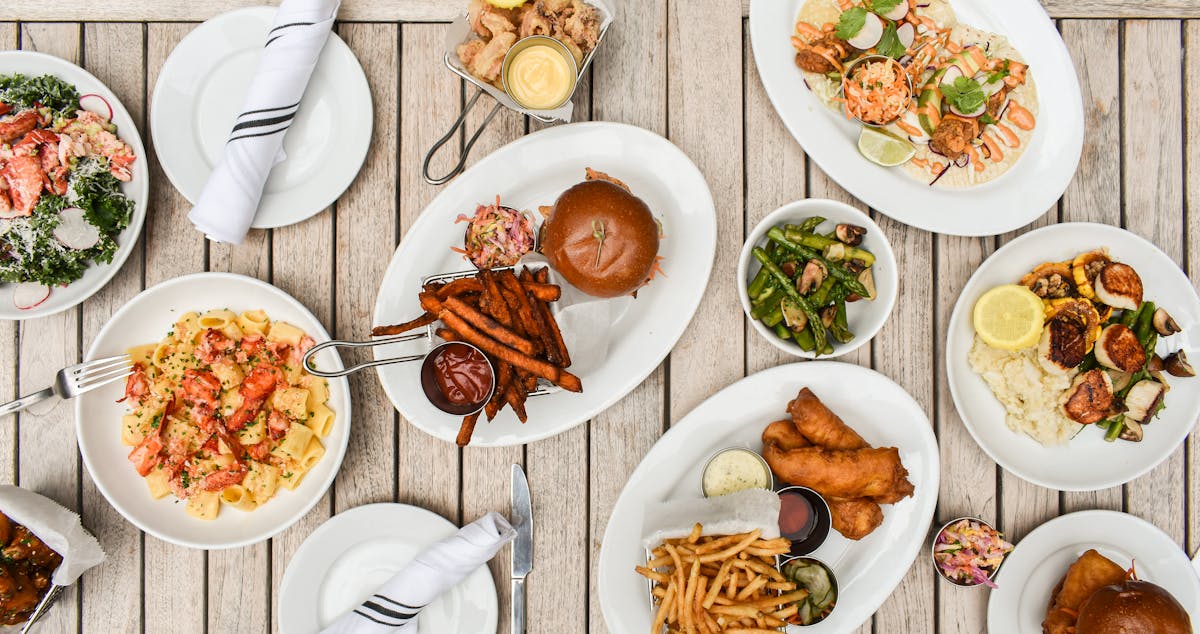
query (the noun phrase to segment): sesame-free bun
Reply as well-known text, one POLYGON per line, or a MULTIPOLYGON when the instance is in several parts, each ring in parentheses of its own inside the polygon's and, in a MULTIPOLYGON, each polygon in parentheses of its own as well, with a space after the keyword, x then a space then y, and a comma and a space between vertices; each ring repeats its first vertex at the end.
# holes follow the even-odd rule
POLYGON ((584 181, 569 188, 559 196, 544 224, 541 249, 552 267, 573 286, 590 295, 607 298, 631 294, 645 284, 654 266, 659 246, 659 227, 647 204, 624 188, 607 180, 597 179, 584 181))
POLYGON ((1193 630, 1186 610, 1165 589, 1147 581, 1127 580, 1122 583, 1106 586, 1097 591, 1081 605, 1075 634, 1192 634, 1193 630))

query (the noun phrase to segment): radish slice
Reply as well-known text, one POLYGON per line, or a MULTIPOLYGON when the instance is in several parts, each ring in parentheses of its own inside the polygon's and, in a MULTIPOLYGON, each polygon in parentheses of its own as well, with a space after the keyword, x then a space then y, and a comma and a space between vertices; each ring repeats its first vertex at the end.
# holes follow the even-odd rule
POLYGON ((985 95, 990 97, 1004 88, 1004 83, 1002 79, 992 82, 987 82, 987 75, 982 74, 976 77, 976 80, 980 85, 985 95))
POLYGON ((79 101, 80 108, 104 116, 106 120, 111 120, 114 114, 111 106, 105 98, 97 94, 91 93, 80 96, 79 101))
POLYGON ((950 106, 950 110, 955 114, 961 117, 970 118, 976 118, 980 116, 986 111, 987 106, 986 101, 976 109, 970 112, 964 112, 955 107, 952 103, 950 106))
POLYGON ((961 69, 957 66, 948 66, 939 83, 943 86, 953 84, 956 79, 963 76, 961 69))
POLYGON ((897 27, 897 36, 902 45, 907 49, 910 49, 915 39, 915 29, 912 24, 906 23, 897 27))
POLYGON ((891 10, 883 14, 883 16, 893 21, 901 21, 908 13, 908 4, 906 0, 902 0, 891 10))
POLYGON ((914 110, 909 110, 902 115, 904 122, 913 128, 920 131, 920 135, 909 135, 910 140, 915 143, 919 143, 923 144, 929 142, 929 137, 925 132, 923 127, 921 126, 918 114, 914 110))
POLYGON ((53 231, 53 235, 65 246, 71 249, 80 250, 91 248, 96 245, 100 238, 99 230, 86 220, 83 209, 75 207, 68 207, 59 212, 59 223, 53 231))
POLYGON ((40 305, 49 297, 51 290, 49 287, 39 284, 30 282, 15 285, 13 292, 13 301, 16 308, 20 310, 30 310, 40 305))
POLYGON ((864 25, 856 35, 847 40, 851 45, 858 49, 865 50, 874 47, 881 39, 883 32, 883 22, 879 17, 872 13, 867 13, 865 17, 864 25))

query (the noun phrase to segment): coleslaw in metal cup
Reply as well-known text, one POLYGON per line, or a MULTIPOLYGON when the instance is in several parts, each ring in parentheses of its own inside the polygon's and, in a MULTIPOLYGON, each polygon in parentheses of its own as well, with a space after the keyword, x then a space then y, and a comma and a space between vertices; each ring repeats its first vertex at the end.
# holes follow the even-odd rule
MULTIPOLYGON (((1000 534, 990 523, 980 518, 972 516, 961 516, 944 523, 934 535, 930 544, 930 560, 933 567, 937 572, 939 577, 945 581, 960 587, 983 587, 987 585, 982 582, 959 581, 951 578, 944 572, 938 564, 936 556, 936 549, 939 539, 950 527, 959 522, 965 520, 977 522, 987 528, 1000 534)), ((1000 563, 988 574, 988 581, 993 580, 1006 560, 1008 553, 1004 553, 1000 563)))
MULTIPOLYGON (((914 88, 912 79, 903 65, 894 59, 883 55, 874 54, 864 56, 855 60, 844 69, 841 82, 837 94, 839 98, 845 99, 845 86, 847 81, 852 75, 854 70, 864 63, 877 62, 885 62, 894 65, 905 81, 910 102, 914 95, 914 88)), ((905 107, 888 120, 880 122, 863 120, 856 115, 851 115, 858 122, 871 127, 882 127, 893 123, 902 117, 909 108, 905 107)), ((842 112, 846 112, 844 106, 842 112)))

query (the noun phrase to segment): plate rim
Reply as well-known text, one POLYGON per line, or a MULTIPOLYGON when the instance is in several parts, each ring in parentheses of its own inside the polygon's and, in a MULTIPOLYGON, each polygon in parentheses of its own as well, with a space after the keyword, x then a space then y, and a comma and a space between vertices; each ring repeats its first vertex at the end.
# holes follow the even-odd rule
MULTIPOLYGON (((1061 524, 1085 523, 1096 518, 1103 518, 1113 522, 1122 522, 1138 528, 1159 541, 1165 546, 1169 544, 1183 559, 1181 567, 1187 570, 1194 601, 1200 606, 1200 578, 1193 572, 1186 554, 1175 540, 1158 526, 1138 516, 1125 512, 1108 509, 1085 509, 1051 518, 1036 527, 1017 543, 1009 557, 1016 553, 1021 546, 1032 538, 1038 540, 1032 543, 1030 547, 1041 547, 1044 540, 1047 548, 1056 542, 1054 530, 1061 524)), ((989 597, 985 623, 990 629, 993 619, 993 611, 1002 609, 1000 603, 1005 601, 1007 594, 1003 594, 999 591, 992 591, 989 597)), ((997 578, 997 582, 1004 582, 1004 567, 997 578)), ((1018 594, 1015 607, 1019 609, 1021 602, 1018 594)), ((1059 545, 1060 549, 1074 544, 1075 543, 1059 545)), ((1036 567, 1029 572, 1037 571, 1036 567)))
MULTIPOLYGON (((875 369, 837 360, 795 361, 771 367, 744 377, 725 386, 696 406, 661 436, 644 456, 625 482, 606 523, 597 566, 597 591, 605 623, 611 628, 614 622, 609 616, 613 608, 605 600, 606 585, 604 581, 609 575, 609 557, 605 557, 619 507, 633 502, 625 500, 634 482, 648 477, 652 468, 651 459, 670 450, 666 441, 689 434, 688 422, 712 405, 713 401, 734 387, 751 380, 767 381, 770 375, 789 375, 792 382, 801 383, 804 379, 794 377, 794 372, 811 373, 828 377, 833 371, 877 377, 894 388, 897 396, 905 398, 924 420, 915 422, 921 446, 927 451, 932 450, 929 456, 930 482, 923 484, 923 488, 931 492, 923 498, 925 508, 916 510, 926 520, 918 524, 923 527, 932 524, 939 497, 941 476, 940 449, 932 422, 924 408, 916 398, 897 382, 875 369)), ((889 598, 910 570, 928 541, 926 529, 909 546, 905 564, 888 577, 888 589, 866 616, 867 619, 889 598)), ((630 562, 630 569, 638 562, 630 562)))
MULTIPOLYGON (((280 584, 276 606, 282 615, 291 613, 283 608, 283 602, 296 583, 294 565, 305 552, 305 548, 315 548, 319 540, 324 538, 325 534, 338 529, 341 523, 348 522, 360 515, 368 515, 378 513, 402 515, 413 514, 424 516, 431 521, 439 521, 444 523, 455 531, 461 529, 458 525, 436 512, 419 506, 397 502, 376 502, 357 506, 332 515, 309 533, 287 562, 280 584)), ((469 573, 460 583, 466 582, 481 569, 488 572, 481 577, 486 578, 486 582, 492 591, 488 596, 488 621, 498 623, 499 615, 499 606, 498 593, 495 582, 486 563, 469 573)), ((280 632, 288 632, 282 619, 280 623, 280 632)))
MULTIPOLYGON (((95 476, 95 469, 84 446, 81 429, 85 423, 83 408, 86 399, 78 398, 73 401, 74 431, 78 450, 88 476, 110 506, 127 521, 140 530, 161 540, 184 547, 208 551, 241 548, 271 539, 297 523, 324 497, 340 471, 349 443, 353 413, 352 394, 345 376, 326 380, 338 383, 345 397, 344 412, 338 412, 338 419, 345 425, 345 431, 334 455, 335 462, 317 494, 288 519, 277 526, 240 539, 214 543, 194 542, 168 535, 147 526, 137 517, 115 501, 107 485, 95 476)), ((318 331, 308 333, 320 342, 330 340, 330 336, 319 319, 301 302, 282 289, 256 278, 229 272, 199 272, 167 279, 141 291, 114 313, 94 337, 84 357, 85 360, 95 358, 99 343, 109 336, 110 330, 118 328, 118 323, 153 292, 159 292, 175 286, 184 285, 199 278, 206 278, 244 283, 259 287, 265 293, 275 293, 318 326, 318 331)), ((339 355, 333 354, 333 369, 344 369, 339 355)))
MULTIPOLYGON (((379 323, 388 281, 402 254, 426 227, 445 220, 427 212, 455 195, 459 187, 466 187, 474 171, 490 169, 492 164, 530 144, 553 143, 557 137, 567 137, 596 130, 612 130, 616 136, 630 135, 653 140, 666 150, 674 152, 690 167, 693 174, 704 187, 701 191, 706 210, 710 212, 712 232, 703 248, 708 252, 704 276, 690 275, 702 279, 698 291, 681 314, 688 318, 671 320, 670 324, 676 331, 663 338, 671 342, 662 355, 643 370, 629 375, 636 377, 623 392, 611 394, 592 410, 578 416, 579 420, 569 425, 525 435, 518 434, 509 441, 488 442, 472 439, 471 447, 520 446, 562 434, 607 410, 638 387, 671 353, 688 328, 706 294, 715 263, 718 231, 715 204, 705 175, 686 153, 669 139, 652 131, 626 123, 602 121, 585 121, 551 127, 525 135, 497 149, 481 159, 457 177, 422 208, 416 221, 406 230, 403 238, 394 251, 381 281, 371 319, 379 323)), ((455 429, 443 437, 403 408, 393 389, 386 380, 381 367, 377 367, 375 373, 389 401, 410 425, 435 438, 454 443, 455 429)), ((381 353, 377 347, 372 357, 377 360, 381 353)))
MULTIPOLYGON (((233 9, 216 15, 198 24, 181 39, 164 62, 154 86, 148 106, 147 118, 152 140, 159 137, 160 126, 165 125, 162 94, 165 84, 163 80, 171 71, 173 65, 182 64, 177 54, 182 55, 190 40, 196 41, 205 36, 204 28, 216 28, 226 21, 263 14, 269 23, 278 8, 274 6, 250 6, 233 9)), ((308 211, 298 213, 289 219, 277 223, 259 222, 257 213, 251 229, 274 229, 298 224, 324 211, 345 194, 357 179, 365 163, 371 147, 374 130, 374 120, 372 115, 364 124, 365 133, 361 151, 353 151, 350 155, 358 155, 358 159, 350 162, 355 165, 345 183, 329 189, 333 195, 317 198, 324 203, 308 211)), ((374 99, 362 65, 353 51, 333 28, 325 46, 336 55, 344 55, 357 71, 348 81, 360 87, 368 110, 374 114, 374 99)), ((199 191, 193 198, 179 183, 183 181, 171 164, 172 150, 164 151, 156 151, 157 162, 172 186, 190 205, 195 205, 194 198, 199 198, 199 191)), ((286 191, 275 193, 264 192, 259 205, 260 210, 271 199, 288 195, 286 191)), ((205 57, 205 65, 210 75, 212 66, 205 57)), ((308 206, 304 200, 299 200, 301 209, 308 206)), ((195 113, 194 106, 189 112, 195 113)), ((197 156, 202 153, 197 149, 197 156)))
MULTIPOLYGON (((1035 193, 1058 190, 1056 196, 1043 195, 1033 200, 1043 202, 1022 204, 1029 209, 1017 225, 1011 221, 983 229, 974 228, 987 219, 978 214, 964 226, 942 226, 941 222, 927 222, 895 208, 895 199, 886 197, 888 190, 872 187, 865 179, 855 178, 856 169, 829 169, 837 160, 831 150, 825 150, 804 128, 829 121, 801 120, 783 115, 800 106, 792 104, 784 104, 779 83, 784 80, 766 72, 773 65, 754 35, 767 27, 762 25, 768 0, 750 0, 749 29, 752 53, 760 82, 775 112, 787 131, 813 161, 842 188, 874 209, 900 223, 937 234, 974 237, 994 236, 1026 226, 1033 222, 1062 195, 1073 180, 1081 159, 1084 140, 1084 118, 1082 94, 1073 58, 1045 9, 1034 0, 1010 0, 985 6, 994 11, 1013 11, 1012 7, 1023 5, 1022 11, 1036 13, 1040 28, 1054 32, 1048 43, 1070 68, 1071 82, 1065 86, 1069 103, 1065 106, 1074 112, 1068 120, 1070 127, 1067 142, 1056 145, 1068 148, 1061 158, 1072 166, 1053 187, 1037 186, 1035 193), (801 136, 810 139, 807 143, 801 141, 801 136)), ((963 203, 952 194, 974 188, 952 190, 928 188, 932 196, 947 199, 940 202, 947 205, 963 203)), ((815 117, 829 116, 824 105, 817 103, 815 117)), ((1008 171, 996 179, 974 187, 987 187, 1008 176, 1008 171)), ((953 0, 952 3, 971 2, 976 0, 953 0)), ((1013 168, 1026 158, 1023 154, 1013 168)), ((848 140, 846 146, 852 146, 853 142, 848 140)), ((1046 131, 1041 127, 1043 139, 1046 131)), ((774 4, 781 0, 769 0, 774 4)))
MULTIPOLYGON (((60 307, 49 309, 34 308, 9 314, 8 308, 0 309, 0 319, 21 321, 54 315, 76 307, 89 299, 109 284, 127 260, 140 238, 148 211, 150 173, 147 154, 138 129, 137 123, 113 90, 87 70, 77 64, 57 56, 37 51, 11 50, 0 52, 0 67, 9 58, 30 58, 48 64, 44 73, 54 75, 65 81, 56 71, 65 68, 95 83, 114 111, 114 120, 120 114, 130 121, 131 126, 121 126, 119 138, 129 144, 141 161, 135 161, 135 196, 128 196, 136 204, 129 224, 118 236, 118 248, 111 262, 106 264, 93 261, 86 270, 101 268, 102 274, 97 278, 94 288, 83 291, 80 297, 60 307), (130 236, 127 244, 121 245, 119 240, 126 235, 130 236)), ((12 283, 0 283, 0 287, 11 287, 12 283)), ((66 286, 73 286, 82 280, 77 280, 66 286)))
POLYGON ((1041 238, 1042 234, 1061 232, 1069 233, 1072 229, 1081 227, 1122 236, 1148 248, 1149 252, 1171 263, 1168 275, 1182 277, 1183 285, 1191 290, 1191 301, 1200 306, 1200 298, 1191 281, 1174 260, 1156 245, 1140 235, 1121 227, 1093 222, 1061 222, 1032 230, 1012 240, 995 251, 982 262, 964 285, 955 301, 944 342, 945 351, 943 359, 947 369, 947 378, 955 410, 961 423, 967 430, 977 446, 991 459, 1006 471, 1028 482, 1048 489, 1064 491, 1094 491, 1131 482, 1147 474, 1168 458, 1195 428, 1196 415, 1200 415, 1200 404, 1193 408, 1192 416, 1186 417, 1194 422, 1178 441, 1169 445, 1156 461, 1141 466, 1131 477, 1100 481, 1091 487, 1080 485, 1060 486, 1064 483, 1029 474, 1013 467, 1007 459, 1002 459, 996 451, 981 440, 960 404, 965 398, 959 394, 959 373, 952 371, 957 364, 953 353, 957 351, 950 343, 966 316, 965 297, 978 281, 993 259, 1001 259, 1006 253, 1025 243, 1041 238))

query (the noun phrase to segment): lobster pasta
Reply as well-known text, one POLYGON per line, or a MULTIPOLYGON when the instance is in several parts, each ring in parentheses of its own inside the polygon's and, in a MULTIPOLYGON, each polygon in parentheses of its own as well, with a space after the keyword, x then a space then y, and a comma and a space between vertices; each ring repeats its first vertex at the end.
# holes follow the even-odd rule
POLYGON ((262 310, 238 313, 222 309, 182 315, 163 340, 129 349, 135 369, 127 380, 124 400, 132 410, 122 418, 121 441, 132 449, 128 457, 155 499, 171 494, 184 502, 187 513, 199 519, 214 520, 224 505, 248 512, 272 498, 280 488, 294 489, 326 453, 321 439, 330 433, 336 417, 328 405, 329 389, 324 379, 307 374, 300 359, 315 342, 302 330, 283 321, 272 322, 262 310))

